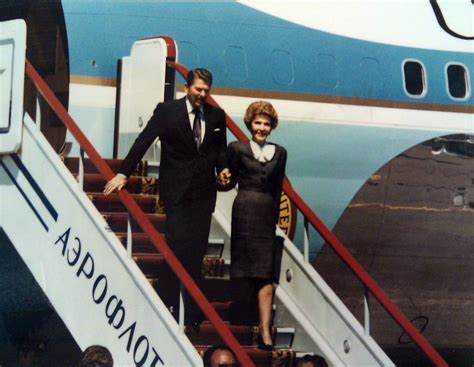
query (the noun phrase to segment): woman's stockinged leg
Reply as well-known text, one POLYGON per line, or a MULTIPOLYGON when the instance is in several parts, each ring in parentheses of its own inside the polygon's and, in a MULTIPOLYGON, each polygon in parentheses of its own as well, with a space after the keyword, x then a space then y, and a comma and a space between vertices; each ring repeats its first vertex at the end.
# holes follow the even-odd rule
POLYGON ((271 332, 270 328, 271 322, 272 311, 273 291, 273 283, 266 283, 258 290, 258 299, 259 315, 260 323, 259 328, 263 343, 268 345, 272 345, 271 332))

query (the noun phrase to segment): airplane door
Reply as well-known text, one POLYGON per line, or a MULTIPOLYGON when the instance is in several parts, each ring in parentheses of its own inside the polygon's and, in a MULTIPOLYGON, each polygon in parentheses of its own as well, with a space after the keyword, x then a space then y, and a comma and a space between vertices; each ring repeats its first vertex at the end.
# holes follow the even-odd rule
MULTIPOLYGON (((121 59, 120 82, 118 103, 116 121, 116 130, 118 134, 116 154, 116 158, 124 158, 138 135, 145 127, 157 104, 167 98, 175 98, 175 92, 174 87, 170 96, 167 80, 166 60, 168 56, 168 47, 164 38, 150 38, 137 41, 133 44, 130 55, 121 59)), ((159 161, 159 142, 155 142, 143 158, 152 161, 159 161)))
POLYGON ((0 154, 12 153, 17 151, 20 145, 22 136, 23 99, 25 64, 26 38, 26 23, 22 20, 10 20, 12 21, 0 22, 0 154))

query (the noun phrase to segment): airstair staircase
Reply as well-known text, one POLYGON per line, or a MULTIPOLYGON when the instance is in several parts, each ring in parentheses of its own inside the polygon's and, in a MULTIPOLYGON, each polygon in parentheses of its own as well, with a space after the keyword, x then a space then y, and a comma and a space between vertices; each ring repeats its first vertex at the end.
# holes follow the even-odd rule
MULTIPOLYGON (((14 143, 2 148, 0 166, 0 196, 2 203, 0 226, 7 235, 82 350, 94 343, 109 347, 118 366, 175 366, 202 365, 200 353, 210 345, 224 343, 233 349, 242 365, 275 366, 292 366, 298 353, 316 353, 324 356, 331 366, 394 366, 390 360, 372 338, 369 331, 356 320, 286 236, 282 258, 282 269, 275 297, 275 352, 266 352, 256 348, 257 328, 255 324, 236 324, 231 321, 232 289, 228 276, 230 223, 228 219, 233 192, 220 195, 214 215, 208 254, 202 265, 206 280, 202 291, 211 303, 211 308, 167 249, 162 236, 166 215, 159 202, 159 178, 147 177, 149 161, 142 162, 126 188, 130 191, 104 197, 101 193, 105 181, 111 178, 120 160, 103 161, 27 60, 26 71, 43 96, 70 130, 81 146, 81 157, 59 157, 49 145, 36 124, 27 115, 9 124, 21 127, 21 135, 4 133, 0 143, 16 139, 14 143), (181 329, 153 289, 157 279, 157 269, 167 260, 201 307, 210 322, 205 321, 199 334, 181 329), (91 160, 82 159, 84 150, 91 160), (222 322, 215 310, 226 322, 222 322)), ((174 42, 165 36, 143 42, 155 42, 163 46, 161 62, 167 78, 172 74, 167 63, 180 72, 184 69, 175 63, 174 42)), ((293 199, 300 200, 286 181, 284 189, 293 199)), ((309 208, 304 208, 312 225, 317 222, 309 208)), ((378 288, 370 280, 366 282, 369 290, 376 293, 378 288)), ((436 365, 445 366, 435 355, 432 359, 436 365)), ((24 64, 20 56, 16 73, 24 64)), ((408 326, 408 333, 417 337, 408 326)), ((385 303, 384 297, 375 297, 385 303)), ((231 130, 236 128, 228 121, 231 130)), ((360 278, 364 282, 365 273, 360 278)))
MULTIPOLYGON (((229 262, 221 256, 224 244, 228 239, 218 238, 220 231, 214 230, 211 239, 208 253, 203 261, 204 293, 226 323, 230 321, 230 308, 233 300, 232 289, 228 275, 229 262)), ((128 213, 116 194, 106 196, 102 193, 105 183, 91 163, 87 159, 84 163, 84 188, 88 197, 100 212, 112 231, 116 234, 125 248, 127 247, 127 227, 128 213)), ((137 168, 135 174, 131 176, 127 189, 155 226, 159 232, 163 232, 164 224, 166 217, 159 200, 159 179, 148 176, 148 166, 147 161, 142 161, 137 168)), ((229 324, 229 328, 257 366, 272 366, 276 360, 283 366, 291 366, 295 356, 289 345, 274 352, 262 351, 257 348, 257 341, 258 329, 256 325, 229 324)), ((138 226, 132 223, 132 258, 143 272, 152 286, 159 282, 158 276, 159 268, 165 263, 163 258, 138 226)), ((198 334, 187 328, 185 332, 198 351, 202 352, 210 346, 223 343, 215 332, 213 327, 208 321, 204 321, 198 334)), ((70 171, 77 177, 80 159, 64 157, 63 161, 70 171)), ((107 160, 108 164, 114 169, 118 169, 121 160, 107 160)), ((214 220, 213 227, 219 226, 214 220)))

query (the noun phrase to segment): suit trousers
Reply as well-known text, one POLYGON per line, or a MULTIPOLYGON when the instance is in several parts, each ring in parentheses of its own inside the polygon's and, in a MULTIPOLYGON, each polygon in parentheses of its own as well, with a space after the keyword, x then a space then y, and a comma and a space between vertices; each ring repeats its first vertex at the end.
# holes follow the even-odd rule
MULTIPOLYGON (((166 238, 169 246, 184 267, 199 287, 201 286, 201 273, 202 263, 208 244, 209 235, 212 212, 209 208, 209 204, 206 200, 191 199, 179 204, 167 206, 165 202, 166 218, 166 238)), ((160 271, 157 288, 158 293, 164 302, 169 307, 173 307, 173 315, 178 321, 179 297, 179 280, 169 266, 165 264, 160 271)), ((196 321, 202 321, 203 316, 198 306, 186 292, 184 292, 185 318, 186 324, 190 324, 196 321)))

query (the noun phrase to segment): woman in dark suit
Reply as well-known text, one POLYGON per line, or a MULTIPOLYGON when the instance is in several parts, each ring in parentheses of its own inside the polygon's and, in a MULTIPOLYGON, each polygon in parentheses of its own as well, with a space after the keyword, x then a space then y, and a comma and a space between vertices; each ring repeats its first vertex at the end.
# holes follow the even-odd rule
POLYGON ((267 142, 267 138, 278 123, 278 114, 270 103, 263 101, 258 101, 253 103, 248 107, 244 117, 244 121, 252 136, 251 141, 241 142, 234 142, 229 145, 226 152, 227 163, 228 167, 219 174, 218 183, 222 186, 234 186, 238 183, 238 193, 232 208, 231 255, 231 277, 236 278, 245 278, 251 281, 256 287, 259 311, 259 329, 261 338, 260 347, 267 350, 272 350, 272 341, 270 328, 271 322, 271 311, 273 296, 274 266, 273 262, 276 236, 275 232, 279 211, 280 198, 285 169, 287 154, 285 149, 278 145, 267 142))

